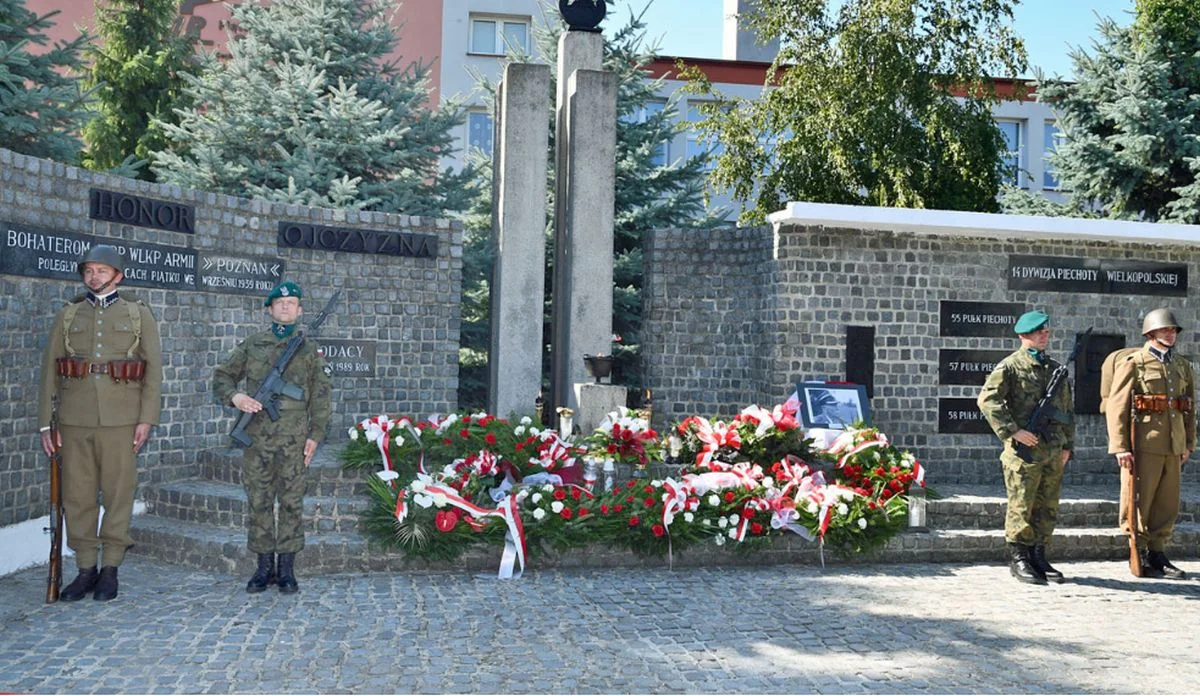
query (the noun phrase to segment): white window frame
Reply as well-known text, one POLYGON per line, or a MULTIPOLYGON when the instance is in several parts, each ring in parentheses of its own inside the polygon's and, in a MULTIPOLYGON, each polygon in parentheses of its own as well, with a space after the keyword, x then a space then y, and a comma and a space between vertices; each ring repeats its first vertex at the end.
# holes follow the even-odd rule
POLYGON ((512 47, 514 51, 527 55, 531 52, 530 44, 532 28, 531 17, 471 13, 469 17, 468 54, 475 55, 504 56, 509 48, 507 31, 510 26, 521 26, 524 31, 524 45, 512 47), (477 36, 478 32, 483 31, 485 26, 490 26, 489 36, 477 36), (481 45, 476 46, 477 38, 481 41, 481 45))
POLYGON ((1006 125, 1013 125, 1016 129, 1016 149, 1008 149, 1003 156, 1006 163, 1012 162, 1011 169, 1015 170, 1011 178, 1006 175, 1002 183, 1008 183, 1020 188, 1028 188, 1029 178, 1025 169, 1026 145, 1028 129, 1026 121, 1018 119, 1001 119, 995 121, 997 128, 1006 125))

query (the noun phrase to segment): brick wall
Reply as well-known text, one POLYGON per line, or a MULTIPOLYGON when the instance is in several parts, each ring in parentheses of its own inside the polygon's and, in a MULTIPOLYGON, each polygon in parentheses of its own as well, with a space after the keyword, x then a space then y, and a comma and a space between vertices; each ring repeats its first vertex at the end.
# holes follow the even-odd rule
MULTIPOLYGON (((0 150, 0 219, 8 230, 26 228, 190 249, 196 252, 278 258, 286 263, 286 278, 299 282, 305 291, 308 319, 313 318, 336 289, 343 289, 343 303, 321 330, 322 337, 376 342, 376 369, 373 376, 334 376, 332 442, 345 438, 347 428, 363 416, 382 412, 423 414, 456 408, 462 265, 462 230, 458 222, 402 215, 319 209, 249 200, 113 177, 0 150), (276 234, 280 221, 436 236, 438 249, 434 258, 279 247, 276 234), (90 219, 89 190, 94 188, 195 206, 195 232, 188 234, 90 219)), ((213 369, 243 337, 267 327, 263 296, 208 291, 129 287, 127 291, 148 302, 159 322, 164 352, 163 414, 139 460, 141 481, 170 481, 196 475, 202 450, 228 446, 233 410, 216 404, 209 391, 213 369)), ((55 311, 83 288, 77 281, 44 278, 25 271, 0 274, 0 431, 5 446, 0 453, 0 527, 47 514, 47 467, 37 438, 36 416, 41 356, 55 311)))
MULTIPOLYGON (((1015 350, 1017 338, 947 337, 939 336, 939 301, 1022 303, 1051 313, 1053 330, 1050 352, 1062 361, 1070 354, 1075 334, 1093 326, 1097 333, 1124 334, 1128 345, 1141 345, 1140 322, 1145 312, 1159 306, 1173 307, 1184 326, 1179 342, 1181 353, 1200 355, 1200 259, 1197 245, 983 238, 976 236, 936 236, 873 230, 784 225, 777 234, 769 227, 701 231, 661 230, 648 235, 644 345, 648 383, 654 389, 657 425, 690 413, 731 416, 743 405, 780 403, 799 381, 845 380, 846 326, 875 326, 874 423, 927 464, 933 483, 999 483, 998 442, 993 435, 937 433, 938 397, 976 398, 979 387, 939 384, 938 349, 1015 350), (1123 262, 1131 260, 1188 266, 1191 285, 1187 298, 1008 290, 1006 276, 1010 254, 1123 262)), ((1077 415, 1078 450, 1067 480, 1082 483, 1109 481, 1113 468, 1100 415, 1077 415)))

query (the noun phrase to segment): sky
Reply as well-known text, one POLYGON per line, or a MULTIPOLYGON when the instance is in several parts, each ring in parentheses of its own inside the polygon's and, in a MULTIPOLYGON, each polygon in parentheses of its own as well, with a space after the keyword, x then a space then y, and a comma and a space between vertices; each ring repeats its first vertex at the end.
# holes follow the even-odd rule
MULTIPOLYGON (((1059 76, 1070 79, 1074 76, 1068 53, 1069 47, 1080 46, 1089 51, 1096 35, 1097 15, 1111 17, 1120 25, 1128 25, 1132 20, 1133 0, 1024 0, 1015 9, 1015 29, 1025 42, 1030 65, 1039 67, 1049 76, 1059 76)), ((605 21, 605 26, 622 25, 632 11, 640 11, 649 4, 645 14, 648 41, 659 40, 659 54, 667 56, 721 58, 721 35, 723 0, 617 0, 605 21)))

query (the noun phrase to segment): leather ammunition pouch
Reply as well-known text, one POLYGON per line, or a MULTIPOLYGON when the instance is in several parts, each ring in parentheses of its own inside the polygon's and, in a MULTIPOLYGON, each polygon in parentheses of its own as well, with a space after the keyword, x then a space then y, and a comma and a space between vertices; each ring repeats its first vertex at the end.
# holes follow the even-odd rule
POLYGON ((56 359, 56 371, 59 376, 67 378, 81 378, 97 374, 109 374, 116 382, 141 381, 145 375, 145 361, 133 359, 117 360, 109 362, 92 362, 80 357, 71 356, 56 359))
POLYGON ((1134 409, 1139 413, 1161 413, 1171 410, 1183 412, 1191 412, 1193 408, 1192 400, 1185 397, 1169 398, 1163 394, 1135 394, 1133 398, 1134 409))

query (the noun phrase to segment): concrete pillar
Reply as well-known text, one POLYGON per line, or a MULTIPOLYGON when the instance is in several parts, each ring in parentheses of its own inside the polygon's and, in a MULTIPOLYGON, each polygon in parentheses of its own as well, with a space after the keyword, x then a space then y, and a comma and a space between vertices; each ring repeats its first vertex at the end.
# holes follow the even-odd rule
POLYGON ((547 112, 549 106, 550 68, 545 65, 511 63, 506 66, 497 94, 493 184, 494 267, 490 295, 489 412, 502 416, 531 414, 542 383, 543 317, 545 289, 545 194, 547 174, 546 146, 549 135, 547 112))
POLYGON ((780 50, 780 42, 778 38, 774 38, 765 45, 758 44, 757 34, 747 26, 741 16, 754 11, 755 7, 759 0, 724 0, 722 22, 722 59, 726 60, 772 62, 780 50))
POLYGON ((625 406, 627 398, 627 388, 617 385, 587 382, 580 382, 573 385, 574 396, 579 406, 575 413, 574 422, 579 426, 581 434, 585 436, 593 432, 609 414, 625 406))
POLYGON ((565 164, 557 173, 558 197, 556 214, 561 221, 556 230, 555 279, 553 305, 552 382, 554 405, 579 408, 572 385, 590 380, 582 359, 584 354, 608 354, 612 353, 613 266, 616 133, 616 76, 611 72, 579 70, 567 79, 567 155, 565 164))

